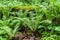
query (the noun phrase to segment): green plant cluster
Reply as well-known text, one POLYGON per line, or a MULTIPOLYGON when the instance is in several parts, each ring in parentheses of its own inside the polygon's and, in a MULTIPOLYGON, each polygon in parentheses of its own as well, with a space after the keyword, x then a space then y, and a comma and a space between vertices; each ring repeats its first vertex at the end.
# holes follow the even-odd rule
POLYGON ((0 0, 0 40, 8 40, 15 36, 15 34, 19 32, 19 30, 20 30, 24 27, 29 29, 30 31, 34 32, 38 32, 41 39, 42 40, 60 40, 60 0, 0 0), (27 8, 24 8, 25 7, 27 8), (39 8, 36 8, 37 7, 39 8))

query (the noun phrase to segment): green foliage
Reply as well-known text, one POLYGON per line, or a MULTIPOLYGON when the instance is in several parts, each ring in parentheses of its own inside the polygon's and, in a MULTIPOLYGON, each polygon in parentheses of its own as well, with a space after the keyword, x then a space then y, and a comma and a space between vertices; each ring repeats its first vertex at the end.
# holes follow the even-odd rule
POLYGON ((60 40, 59 37, 60 39, 60 36, 54 35, 50 35, 52 36, 44 37, 40 40, 59 40, 60 40))
POLYGON ((60 40, 59 37, 60 39, 60 0, 1 0, 0 3, 0 40, 8 40, 15 36, 15 34, 19 32, 19 30, 20 30, 24 27, 25 28, 29 28, 27 29, 33 32, 39 31, 37 32, 42 35, 41 38, 41 40, 60 40), (34 8, 37 7, 39 8, 34 8), (18 7, 18 11, 17 9, 18 7), (13 9, 14 8, 16 9, 13 9))

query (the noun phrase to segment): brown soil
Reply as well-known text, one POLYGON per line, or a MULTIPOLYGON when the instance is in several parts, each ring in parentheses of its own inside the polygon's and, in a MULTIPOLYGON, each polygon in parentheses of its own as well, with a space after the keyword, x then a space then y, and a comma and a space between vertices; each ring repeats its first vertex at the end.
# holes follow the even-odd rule
POLYGON ((13 39, 11 40, 40 40, 40 38, 35 36, 33 33, 17 33, 13 39))

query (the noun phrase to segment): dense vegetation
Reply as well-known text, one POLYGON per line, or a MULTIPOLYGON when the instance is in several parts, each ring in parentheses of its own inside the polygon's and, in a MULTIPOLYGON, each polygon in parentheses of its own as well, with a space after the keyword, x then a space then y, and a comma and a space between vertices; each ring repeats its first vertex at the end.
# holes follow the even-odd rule
POLYGON ((40 39, 41 40, 60 40, 60 0, 0 0, 0 40, 10 40, 14 38, 17 33, 22 33, 23 32, 27 33, 31 32, 36 34, 36 37, 37 35, 40 39))

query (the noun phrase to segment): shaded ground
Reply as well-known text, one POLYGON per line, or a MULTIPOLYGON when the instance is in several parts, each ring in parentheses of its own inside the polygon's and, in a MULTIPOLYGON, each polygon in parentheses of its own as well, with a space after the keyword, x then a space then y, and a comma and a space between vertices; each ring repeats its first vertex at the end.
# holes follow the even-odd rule
POLYGON ((23 27, 20 31, 19 29, 19 34, 18 32, 12 40, 40 40, 40 38, 38 34, 38 32, 33 32, 27 28, 23 27))
POLYGON ((40 40, 40 38, 35 36, 33 33, 20 33, 16 34, 14 38, 11 40, 40 40))

